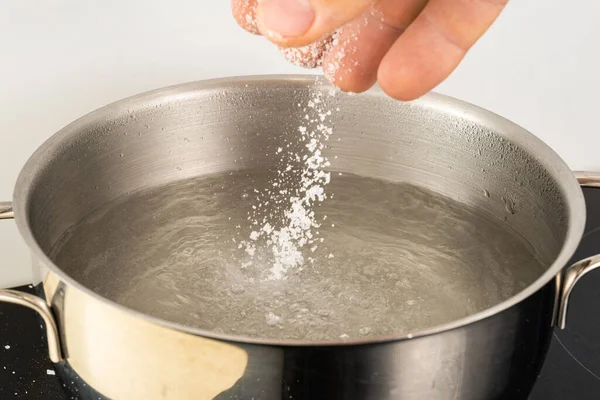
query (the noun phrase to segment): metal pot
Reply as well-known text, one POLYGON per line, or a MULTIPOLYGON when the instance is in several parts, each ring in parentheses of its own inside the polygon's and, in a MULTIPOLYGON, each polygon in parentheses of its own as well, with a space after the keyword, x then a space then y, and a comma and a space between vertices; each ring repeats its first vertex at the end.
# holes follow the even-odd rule
MULTIPOLYGON (((332 143, 331 152, 339 156, 333 168, 366 176, 416 183, 485 209, 504 220, 534 247, 548 269, 532 284, 508 300, 466 318, 405 336, 326 343, 260 340, 216 334, 146 316, 107 300, 67 275, 47 257, 50 249, 66 230, 98 207, 131 191, 203 174, 255 166, 268 161, 260 150, 283 139, 278 127, 298 120, 297 101, 316 89, 314 76, 271 76, 221 79, 181 85, 136 96, 97 110, 64 128, 40 147, 23 168, 16 186, 13 202, 1 204, 0 219, 14 218, 33 255, 33 269, 40 297, 1 289, 0 300, 35 309, 45 322, 50 357, 64 377, 77 382, 81 397, 121 399, 428 399, 526 399, 543 362, 553 326, 564 327, 569 296, 577 280, 600 264, 599 256, 566 267, 582 236, 585 220, 584 200, 576 176, 550 148, 525 130, 486 110, 433 93, 411 103, 395 102, 376 90, 360 96, 336 96, 340 112, 335 116, 337 132, 343 132, 344 141, 332 143), (207 133, 201 144, 181 144, 190 131, 207 133), (509 196, 517 213, 506 213, 504 201, 509 196), (129 157, 119 157, 124 148, 129 157)), ((579 174, 580 185, 600 187, 600 179, 592 174, 579 174)))

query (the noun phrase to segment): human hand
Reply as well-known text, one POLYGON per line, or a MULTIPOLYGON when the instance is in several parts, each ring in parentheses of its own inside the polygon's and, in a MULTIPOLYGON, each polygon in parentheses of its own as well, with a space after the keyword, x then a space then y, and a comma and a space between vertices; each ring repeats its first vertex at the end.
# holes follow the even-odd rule
POLYGON ((495 20, 509 0, 231 0, 233 13, 236 20, 246 31, 263 35, 280 47, 288 60, 300 65, 311 68, 322 66, 325 74, 337 86, 346 91, 362 92, 368 89, 378 81, 383 90, 389 95, 399 100, 413 100, 431 90, 448 77, 461 61, 468 51, 495 20))

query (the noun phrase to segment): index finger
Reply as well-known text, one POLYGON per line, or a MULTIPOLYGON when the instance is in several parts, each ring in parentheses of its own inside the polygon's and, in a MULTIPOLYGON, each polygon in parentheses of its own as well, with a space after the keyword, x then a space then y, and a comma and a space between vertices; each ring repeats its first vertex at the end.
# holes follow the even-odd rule
POLYGON ((417 18, 398 39, 384 58, 378 70, 378 80, 383 90, 391 96, 400 100, 412 100, 421 96, 435 87, 451 74, 471 48, 501 13, 508 0, 431 0, 417 18))

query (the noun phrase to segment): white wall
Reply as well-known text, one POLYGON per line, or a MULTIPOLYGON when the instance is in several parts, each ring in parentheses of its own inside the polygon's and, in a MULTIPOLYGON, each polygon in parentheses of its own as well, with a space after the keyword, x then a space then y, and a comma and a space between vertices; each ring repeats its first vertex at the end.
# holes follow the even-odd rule
MULTIPOLYGON (((102 2, 86 0, 0 0, 0 200, 9 200, 18 172, 30 154, 47 138, 60 128, 83 114, 115 100, 147 90, 182 82, 229 75, 307 72, 288 65, 263 39, 247 35, 238 28, 230 17, 228 0, 106 0, 102 2)), ((490 109, 526 127, 548 143, 575 169, 600 170, 600 137, 596 123, 599 114, 600 72, 600 2, 594 0, 566 2, 562 0, 515 0, 451 78, 437 90, 490 109)), ((9 286, 27 282, 29 278, 29 258, 12 222, 2 221, 0 225, 0 286, 9 286)))

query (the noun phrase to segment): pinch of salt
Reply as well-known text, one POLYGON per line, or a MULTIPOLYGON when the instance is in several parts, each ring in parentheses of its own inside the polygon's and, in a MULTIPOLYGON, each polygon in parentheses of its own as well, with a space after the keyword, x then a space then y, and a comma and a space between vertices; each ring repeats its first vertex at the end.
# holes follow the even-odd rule
MULTIPOLYGON (((300 249, 306 245, 314 243, 312 229, 320 226, 312 209, 315 204, 326 200, 326 196, 323 186, 328 184, 330 180, 330 174, 322 170, 331 164, 320 152, 324 147, 323 142, 328 140, 333 131, 326 120, 332 114, 330 110, 324 109, 325 105, 323 99, 324 91, 316 90, 307 102, 308 108, 313 109, 316 115, 313 119, 308 113, 305 117, 314 127, 299 126, 298 130, 301 134, 298 139, 304 143, 309 153, 303 155, 293 152, 281 156, 280 162, 288 161, 288 165, 277 170, 276 180, 270 182, 270 187, 277 187, 284 183, 296 182, 296 174, 300 174, 300 185, 288 193, 288 188, 274 193, 267 189, 256 197, 259 202, 263 196, 271 198, 275 193, 288 196, 287 201, 274 197, 273 202, 281 206, 287 204, 288 210, 281 210, 285 218, 283 227, 276 228, 266 223, 266 216, 261 222, 262 227, 251 233, 250 238, 253 242, 242 242, 247 254, 252 257, 256 249, 255 243, 263 236, 273 256, 273 263, 270 272, 269 279, 285 279, 288 269, 296 267, 301 268, 304 258, 300 249), (293 160, 299 162, 304 161, 304 165, 295 170, 289 163, 293 160), (293 175, 288 174, 293 170, 293 175)), ((264 200, 259 207, 253 207, 247 216, 252 226, 258 226, 260 217, 257 213, 269 203, 264 200)), ((312 245, 311 250, 316 252, 316 247, 312 245)), ((278 153, 282 152, 283 148, 279 147, 278 153)), ((290 149, 290 142, 285 147, 290 149)), ((312 262, 310 256, 308 260, 312 262)))

